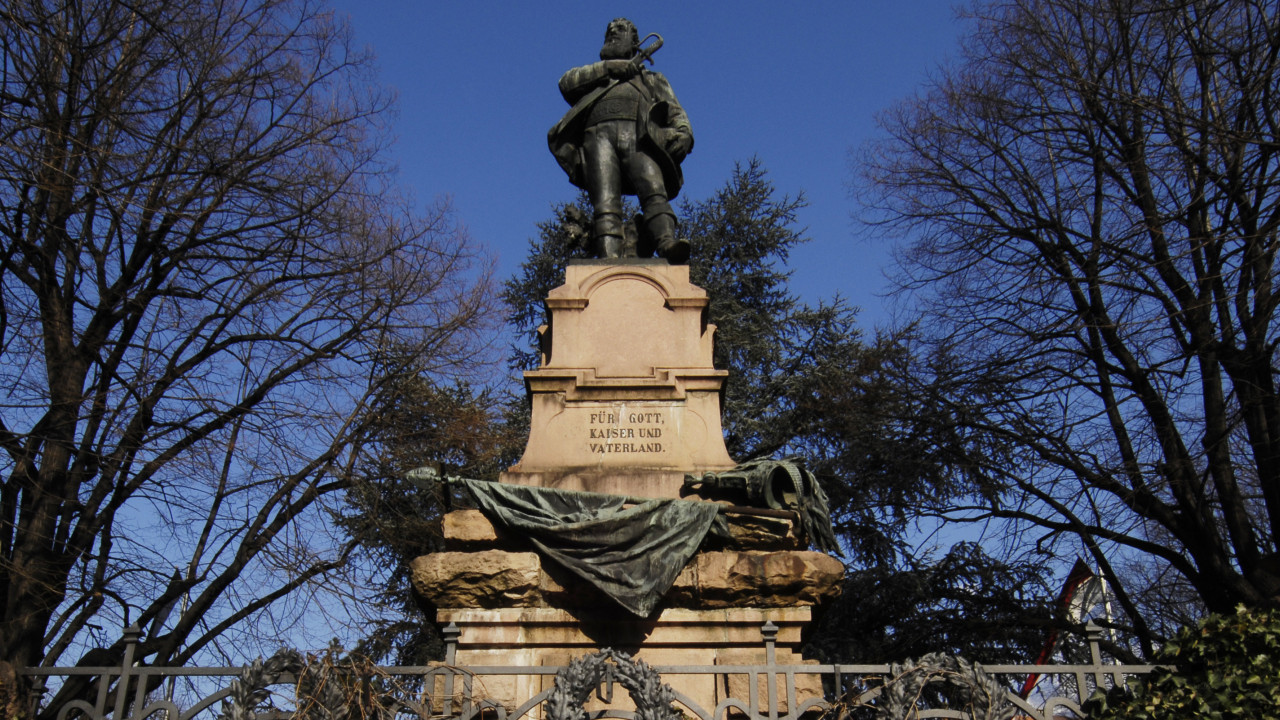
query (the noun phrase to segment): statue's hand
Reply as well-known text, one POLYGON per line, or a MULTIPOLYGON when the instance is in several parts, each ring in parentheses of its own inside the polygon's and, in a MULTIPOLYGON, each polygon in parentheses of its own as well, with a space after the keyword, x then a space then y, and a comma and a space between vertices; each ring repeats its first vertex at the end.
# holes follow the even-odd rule
POLYGON ((610 77, 625 80, 635 76, 640 71, 640 66, 631 60, 614 59, 602 61, 606 72, 610 77))
POLYGON ((691 136, 673 129, 667 130, 663 145, 668 154, 679 163, 688 155, 692 148, 692 138, 691 136))

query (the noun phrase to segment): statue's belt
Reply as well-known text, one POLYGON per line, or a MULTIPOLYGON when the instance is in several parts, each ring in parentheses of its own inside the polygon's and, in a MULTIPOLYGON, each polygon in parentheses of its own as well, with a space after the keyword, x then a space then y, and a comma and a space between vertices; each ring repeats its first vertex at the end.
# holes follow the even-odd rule
POLYGON ((634 120, 639 116, 640 96, 629 94, 618 94, 610 93, 599 99, 589 109, 586 123, 587 127, 610 120, 634 120))

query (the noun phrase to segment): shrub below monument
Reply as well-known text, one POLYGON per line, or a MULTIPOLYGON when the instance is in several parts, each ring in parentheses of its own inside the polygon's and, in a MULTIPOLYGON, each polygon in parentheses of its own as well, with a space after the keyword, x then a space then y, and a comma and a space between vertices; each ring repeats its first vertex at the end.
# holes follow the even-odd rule
POLYGON ((1240 606, 1233 615, 1212 615, 1193 626, 1185 627, 1157 653, 1156 662, 1169 667, 1131 684, 1132 691, 1115 690, 1106 694, 1096 692, 1085 707, 1091 720, 1160 720, 1176 718, 1252 718, 1275 717, 1280 713, 1280 611, 1251 609, 1240 606))

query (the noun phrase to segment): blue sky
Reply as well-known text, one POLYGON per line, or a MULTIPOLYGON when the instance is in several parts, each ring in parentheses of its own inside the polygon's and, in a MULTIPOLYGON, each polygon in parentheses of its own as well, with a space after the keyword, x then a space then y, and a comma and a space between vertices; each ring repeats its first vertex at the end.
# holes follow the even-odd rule
POLYGON ((398 91, 397 143, 391 151, 406 184, 424 204, 446 194, 475 239, 497 258, 499 279, 514 274, 540 221, 549 218, 551 205, 577 196, 546 148, 546 131, 567 109, 555 86, 565 69, 596 60, 606 22, 621 15, 634 20, 642 35, 657 31, 665 40, 653 67, 667 75, 692 122, 697 147, 684 163, 686 197, 709 197, 728 178, 735 163, 759 157, 780 192, 793 195, 803 190, 810 204, 800 217, 813 241, 792 257, 793 288, 809 302, 839 294, 860 307, 865 327, 887 321, 880 294, 886 286, 882 273, 889 261, 889 242, 857 229, 851 216, 858 210, 848 195, 850 150, 879 135, 875 114, 917 91, 939 64, 956 55, 964 23, 946 0, 814 2, 490 2, 339 0, 332 5, 351 21, 357 45, 373 49, 383 82, 398 91))

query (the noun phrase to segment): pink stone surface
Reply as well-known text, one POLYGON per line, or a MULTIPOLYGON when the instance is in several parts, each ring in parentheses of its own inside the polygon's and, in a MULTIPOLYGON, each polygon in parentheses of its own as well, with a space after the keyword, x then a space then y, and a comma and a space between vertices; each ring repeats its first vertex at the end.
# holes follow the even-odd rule
POLYGON ((650 497, 677 497, 684 474, 728 470, 735 465, 725 448, 720 420, 719 392, 726 375, 711 363, 714 326, 703 323, 707 293, 689 282, 688 268, 657 261, 620 264, 583 263, 568 266, 565 284, 553 290, 546 300, 552 319, 544 330, 542 365, 524 374, 532 402, 530 437, 520 461, 501 477, 504 482, 650 497))

